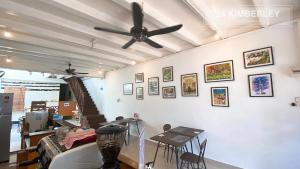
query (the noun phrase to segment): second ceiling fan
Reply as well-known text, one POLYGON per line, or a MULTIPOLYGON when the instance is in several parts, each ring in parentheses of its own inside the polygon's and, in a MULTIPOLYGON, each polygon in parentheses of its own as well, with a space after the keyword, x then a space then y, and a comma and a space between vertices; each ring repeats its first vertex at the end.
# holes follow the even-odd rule
POLYGON ((143 21, 144 15, 141 7, 138 3, 134 2, 132 4, 132 10, 133 22, 134 26, 131 28, 130 32, 126 32, 115 30, 104 28, 99 27, 95 27, 96 30, 119 34, 128 36, 132 36, 132 39, 124 45, 123 44, 122 48, 125 49, 132 45, 133 43, 138 42, 144 42, 155 48, 162 48, 163 46, 149 39, 149 37, 157 35, 165 34, 173 32, 179 30, 182 26, 182 24, 177 25, 160 29, 150 31, 149 32, 147 28, 143 26, 143 21))

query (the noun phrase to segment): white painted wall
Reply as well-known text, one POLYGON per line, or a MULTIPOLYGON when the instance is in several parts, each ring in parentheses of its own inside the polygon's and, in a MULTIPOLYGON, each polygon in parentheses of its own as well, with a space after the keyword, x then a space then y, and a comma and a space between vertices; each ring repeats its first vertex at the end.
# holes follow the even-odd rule
POLYGON ((83 79, 83 82, 87 89, 95 104, 99 112, 103 113, 104 109, 103 108, 104 101, 103 103, 104 98, 103 94, 104 88, 104 80, 100 78, 86 78, 88 79, 83 79))
MULTIPOLYGON (((162 131, 162 124, 169 123, 173 126, 184 125, 204 129, 205 133, 200 136, 208 139, 206 157, 244 168, 255 169, 266 169, 270 168, 277 169, 300 169, 300 136, 299 132, 300 126, 300 108, 289 105, 295 97, 300 96, 300 79, 289 77, 289 68, 296 65, 300 65, 299 45, 294 25, 286 25, 284 26, 275 26, 245 34, 237 37, 213 43, 142 64, 112 72, 107 74, 104 84, 104 98, 96 102, 103 105, 103 111, 108 120, 113 120, 117 116, 122 115, 126 117, 132 117, 134 112, 138 112, 145 123, 146 129, 146 137, 152 136, 162 131), (247 74, 271 72, 273 76, 275 98, 249 98, 247 74), (235 81, 227 82, 204 83, 203 70, 203 65, 208 63, 217 62, 226 60, 234 60, 235 81), (244 69, 242 52, 245 51, 273 45, 275 65, 249 69, 244 69), (162 99, 162 96, 148 96, 147 79, 158 75, 160 79, 160 86, 176 85, 177 99, 162 99), (181 97, 180 80, 180 74, 198 73, 199 85, 199 97, 181 97), (229 86, 230 108, 211 107, 210 87, 229 86), (141 84, 134 84, 134 95, 125 97, 122 93, 122 83, 134 83, 134 73, 145 73, 145 82, 141 84), (174 66, 174 82, 162 82, 162 68, 167 66, 174 66), (135 87, 144 87, 144 100, 135 100, 135 87), (116 101, 120 98, 120 102, 116 101)), ((101 83, 90 80, 85 83, 92 93, 99 91, 101 83)))

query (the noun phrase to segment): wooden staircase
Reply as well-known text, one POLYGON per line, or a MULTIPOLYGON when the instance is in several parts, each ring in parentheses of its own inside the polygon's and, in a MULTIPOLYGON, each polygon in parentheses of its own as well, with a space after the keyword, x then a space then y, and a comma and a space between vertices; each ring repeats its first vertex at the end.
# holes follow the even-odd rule
POLYGON ((93 128, 97 129, 100 126, 99 123, 104 122, 106 122, 106 120, 103 114, 100 114, 89 93, 83 83, 81 79, 76 77, 72 77, 65 80, 66 81, 67 81, 74 95, 78 105, 78 107, 83 116, 86 120, 90 127, 93 128))

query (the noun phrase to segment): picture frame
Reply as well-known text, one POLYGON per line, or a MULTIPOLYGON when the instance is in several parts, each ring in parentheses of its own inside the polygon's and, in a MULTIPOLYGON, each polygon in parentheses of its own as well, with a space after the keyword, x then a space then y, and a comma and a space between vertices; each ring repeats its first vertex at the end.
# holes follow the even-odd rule
POLYGON ((230 81, 234 81, 234 69, 233 60, 229 60, 225 61, 218 62, 206 64, 204 66, 204 73, 205 83, 213 82, 230 81))
POLYGON ((272 46, 268 46, 270 47, 266 47, 253 50, 243 52, 244 66, 245 69, 257 67, 267 66, 274 65, 273 49, 272 46))
POLYGON ((148 95, 159 95, 159 77, 150 77, 152 78, 148 78, 148 95))
POLYGON ((176 98, 176 90, 175 86, 164 86, 166 87, 162 87, 162 96, 165 100, 166 99, 176 98))
POLYGON ((144 98, 144 96, 143 87, 136 87, 136 100, 143 100, 144 98))
POLYGON ((173 66, 168 66, 170 67, 166 67, 162 68, 163 76, 163 82, 168 82, 173 81, 173 66))
POLYGON ((198 80, 197 73, 190 73, 192 74, 187 74, 181 75, 181 92, 183 97, 197 97, 198 95, 198 80))
POLYGON ((133 95, 133 83, 125 83, 127 84, 123 84, 123 95, 133 95))
POLYGON ((272 77, 272 73, 263 73, 261 74, 254 74, 248 75, 249 97, 274 97, 273 84, 272 77))
POLYGON ((135 76, 135 83, 143 83, 144 81, 144 73, 136 73, 135 76))
POLYGON ((211 87, 211 105, 217 107, 229 107, 229 92, 228 87, 211 87))

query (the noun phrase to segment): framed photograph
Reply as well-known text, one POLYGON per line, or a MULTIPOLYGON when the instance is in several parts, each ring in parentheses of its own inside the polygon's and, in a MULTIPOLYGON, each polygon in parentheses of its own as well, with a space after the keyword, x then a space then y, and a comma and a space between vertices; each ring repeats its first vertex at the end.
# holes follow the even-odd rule
POLYGON ((248 68, 259 67, 263 66, 274 65, 273 55, 273 51, 272 47, 264 47, 266 48, 262 48, 249 51, 243 52, 244 63, 244 67, 247 69, 248 68))
POLYGON ((211 87, 211 102, 212 106, 225 107, 229 107, 229 102, 228 87, 211 87))
POLYGON ((135 74, 135 83, 143 83, 144 81, 144 73, 139 73, 135 74))
POLYGON ((150 77, 152 78, 148 78, 148 94, 151 95, 159 95, 159 77, 150 77))
POLYGON ((272 74, 270 73, 266 73, 262 74, 258 74, 248 75, 249 89, 249 93, 250 97, 272 97, 274 96, 273 89, 272 78, 272 74))
POLYGON ((176 90, 175 86, 169 86, 165 87, 162 87, 162 97, 165 99, 172 98, 176 98, 176 90))
POLYGON ((133 95, 133 84, 131 83, 126 83, 128 84, 123 84, 123 95, 133 95))
POLYGON ((163 75, 163 82, 166 82, 173 81, 173 66, 169 66, 171 67, 165 67, 162 69, 163 75))
POLYGON ((144 98, 143 87, 137 87, 136 90, 136 99, 139 100, 143 100, 144 98))
POLYGON ((198 96, 198 84, 197 73, 193 73, 191 74, 187 74, 181 75, 181 86, 182 96, 185 97, 194 97, 198 96))
POLYGON ((211 82, 229 81, 233 81, 234 79, 234 73, 233 64, 233 60, 228 60, 230 61, 225 61, 213 63, 207 64, 204 65, 204 73, 205 81, 206 83, 211 82))

